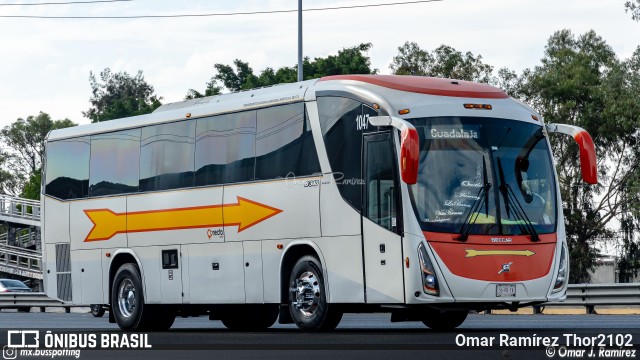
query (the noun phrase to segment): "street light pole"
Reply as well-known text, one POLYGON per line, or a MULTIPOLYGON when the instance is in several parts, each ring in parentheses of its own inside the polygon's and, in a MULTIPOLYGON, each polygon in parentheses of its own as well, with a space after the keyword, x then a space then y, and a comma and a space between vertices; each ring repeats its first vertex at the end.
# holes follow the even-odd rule
POLYGON ((302 46, 302 0, 298 0, 298 81, 303 81, 303 69, 302 46))

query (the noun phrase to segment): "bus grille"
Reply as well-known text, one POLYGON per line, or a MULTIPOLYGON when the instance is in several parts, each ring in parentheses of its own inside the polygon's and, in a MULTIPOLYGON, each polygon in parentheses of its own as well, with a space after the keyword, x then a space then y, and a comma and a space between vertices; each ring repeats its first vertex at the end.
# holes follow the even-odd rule
POLYGON ((57 295, 60 300, 67 301, 72 301, 71 271, 70 254, 70 244, 56 244, 56 261, 57 283, 57 295))

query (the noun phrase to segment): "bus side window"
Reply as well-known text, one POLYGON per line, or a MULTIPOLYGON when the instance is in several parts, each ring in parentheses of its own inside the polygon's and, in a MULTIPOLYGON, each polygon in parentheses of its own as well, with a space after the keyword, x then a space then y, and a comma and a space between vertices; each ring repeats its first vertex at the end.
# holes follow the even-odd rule
POLYGON ((288 105, 278 106, 257 110, 256 156, 256 180, 261 180, 279 178, 284 178, 288 176, 306 176, 320 171, 319 163, 310 127, 306 115, 304 103, 296 103, 288 105))
POLYGON ((88 197, 89 169, 90 143, 90 137, 78 138, 49 142, 47 146, 46 173, 46 177, 45 194, 64 200, 68 199, 83 198, 88 197))
POLYGON ((252 110, 237 113, 205 118, 197 120, 195 155, 195 186, 201 186, 250 181, 254 179, 256 122, 256 111, 252 110))
POLYGON ((89 192, 89 196, 101 196, 137 192, 139 187, 140 131, 140 129, 135 129, 91 136, 91 150, 89 192))
POLYGON ((193 186, 194 178, 195 121, 182 121, 174 123, 149 126, 142 128, 141 138, 139 191, 149 191, 182 188, 193 186))
POLYGON ((328 157, 335 180, 342 197, 358 212, 362 212, 362 186, 361 173, 362 157, 361 153, 363 121, 362 106, 360 102, 346 98, 334 97, 318 97, 317 102, 321 127, 328 157))

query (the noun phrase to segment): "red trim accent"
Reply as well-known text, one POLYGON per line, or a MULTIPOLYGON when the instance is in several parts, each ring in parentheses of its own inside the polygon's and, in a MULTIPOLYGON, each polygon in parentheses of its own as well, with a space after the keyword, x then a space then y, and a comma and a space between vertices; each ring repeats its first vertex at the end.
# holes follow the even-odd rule
POLYGON ((415 184, 417 182, 419 158, 419 137, 416 129, 412 127, 403 130, 401 134, 401 146, 400 163, 402 180, 409 185, 415 184))
POLYGON ((549 234, 539 234, 540 242, 532 242, 530 235, 469 235, 467 241, 463 242, 456 240, 461 234, 430 232, 423 232, 426 240, 430 243, 437 242, 460 244, 474 244, 499 246, 522 245, 553 243, 557 243, 557 236, 555 233, 549 234), (504 239, 511 239, 511 242, 501 242, 506 240, 504 239), (492 242, 492 239, 498 240, 492 242))
POLYGON ((488 85, 466 81, 416 76, 390 75, 336 75, 323 77, 319 81, 349 80, 358 81, 402 91, 441 96, 487 99, 504 99, 509 97, 505 92, 499 89, 488 85))
POLYGON ((529 236, 517 235, 512 236, 498 235, 470 235, 466 243, 455 240, 460 234, 454 234, 427 232, 423 232, 430 245, 451 272, 458 276, 470 279, 498 282, 511 282, 526 281, 544 277, 550 272, 556 248, 557 234, 540 234, 540 242, 532 242, 529 236), (512 243, 492 243, 491 238, 498 239, 512 238, 512 243), (503 265, 511 263, 509 272, 499 273, 503 265), (486 252, 503 251, 511 252, 511 254, 493 254, 486 252), (474 254, 470 256, 470 249, 474 254))
POLYGON ((589 133, 585 131, 580 131, 573 137, 578 144, 580 149, 580 160, 582 176, 584 181, 591 184, 597 184, 596 150, 592 139, 589 133))

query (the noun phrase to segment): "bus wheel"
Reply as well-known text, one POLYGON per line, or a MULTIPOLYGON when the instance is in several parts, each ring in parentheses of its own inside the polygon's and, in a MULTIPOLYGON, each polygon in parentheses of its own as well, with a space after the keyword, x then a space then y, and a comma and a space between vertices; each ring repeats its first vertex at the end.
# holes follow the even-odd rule
POLYGON ((122 330, 133 331, 149 330, 153 324, 151 320, 153 319, 152 308, 146 306, 144 302, 141 277, 138 269, 134 264, 128 263, 120 266, 114 278, 112 286, 112 295, 111 299, 112 311, 117 324, 122 330))
POLYGON ((314 256, 304 256, 297 261, 292 270, 289 282, 289 291, 288 302, 290 313, 295 324, 301 329, 307 331, 329 331, 335 329, 339 323, 343 315, 340 309, 332 305, 327 303, 323 275, 319 261, 314 256))
POLYGON ((90 306, 91 314, 95 317, 102 317, 105 313, 105 308, 101 305, 97 304, 93 304, 91 305, 90 306))
POLYGON ((455 329, 463 323, 467 317, 468 311, 453 310, 445 311, 431 310, 426 312, 423 316, 422 321, 425 325, 434 330, 441 331, 449 331, 455 329))
POLYGON ((228 313, 222 317, 221 321, 229 330, 236 331, 263 331, 270 327, 276 322, 278 315, 278 306, 273 304, 267 304, 263 305, 241 305, 233 306, 228 313))

